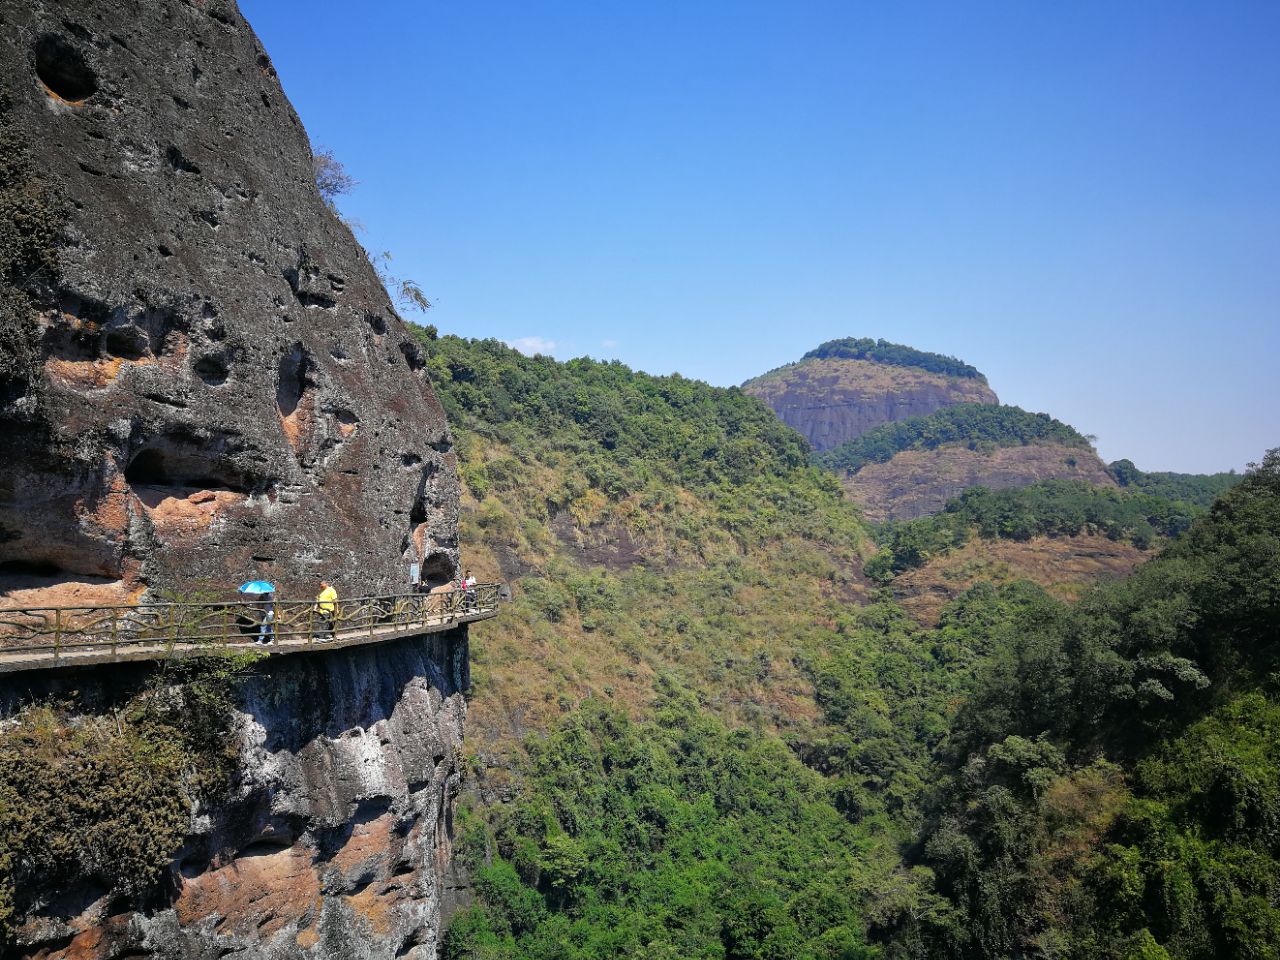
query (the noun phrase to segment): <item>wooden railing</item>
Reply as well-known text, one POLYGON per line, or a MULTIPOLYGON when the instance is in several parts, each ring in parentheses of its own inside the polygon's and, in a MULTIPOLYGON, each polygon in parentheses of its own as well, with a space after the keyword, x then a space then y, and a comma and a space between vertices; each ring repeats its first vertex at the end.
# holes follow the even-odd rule
POLYGON ((183 655, 270 642, 282 651, 380 640, 446 629, 452 624, 495 616, 500 594, 499 584, 479 584, 471 589, 338 599, 330 621, 315 600, 244 601, 221 603, 156 603, 127 606, 0 609, 0 659, 17 655, 58 662, 67 656, 76 661, 153 658, 179 653, 183 655))

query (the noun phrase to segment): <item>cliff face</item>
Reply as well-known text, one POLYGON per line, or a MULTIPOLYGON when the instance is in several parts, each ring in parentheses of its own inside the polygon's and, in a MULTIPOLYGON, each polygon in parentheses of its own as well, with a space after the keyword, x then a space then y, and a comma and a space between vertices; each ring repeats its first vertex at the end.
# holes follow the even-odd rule
MULTIPOLYGON (((280 657, 264 661, 238 692, 238 773, 230 797, 193 811, 187 842, 174 854, 167 894, 143 909, 131 910, 93 881, 54 891, 23 891, 36 905, 17 926, 18 955, 43 960, 113 960, 118 957, 199 960, 231 954, 246 958, 435 958, 452 844, 452 814, 458 790, 468 657, 465 631, 323 654, 280 657)), ((0 697, 10 713, 15 704, 75 689, 83 702, 109 712, 113 691, 132 680, 130 665, 65 676, 45 672, 7 679, 0 697)))
MULTIPOLYGON (((58 0, 0 0, 0 214, 0 443, 0 606, 122 602, 147 594, 216 591, 224 597, 250 576, 275 580, 285 597, 309 597, 322 574, 345 596, 402 589, 410 560, 424 561, 427 578, 442 583, 456 572, 458 485, 450 435, 419 354, 357 243, 316 192, 309 143, 256 37, 230 0, 58 0)), ((239 692, 238 763, 231 799, 193 812, 185 846, 174 854, 169 885, 148 902, 123 901, 88 881, 53 891, 21 890, 20 955, 44 958, 430 958, 435 954, 465 705, 467 644, 465 630, 391 644, 268 659, 239 692)), ((63 688, 103 700, 139 666, 5 677, 0 687, 6 717, 33 697, 63 688)))
POLYGON ((816 451, 830 450, 886 422, 927 415, 943 407, 960 403, 998 403, 997 395, 980 380, 946 376, 919 369, 851 359, 809 359, 744 383, 743 390, 767 403, 783 421, 804 435, 816 451))
POLYGON ((72 3, 65 0, 0 0, 0 81, 11 103, 6 119, 29 153, 32 190, 43 188, 66 215, 53 268, 17 279, 32 307, 5 336, 32 345, 30 376, 6 376, 0 422, 6 450, 0 468, 0 588, 26 603, 125 600, 151 590, 225 588, 252 576, 280 581, 285 593, 306 595, 321 574, 348 595, 402 586, 410 559, 425 559, 428 575, 442 582, 456 570, 456 463, 447 426, 418 352, 349 229, 327 209, 315 187, 309 142, 257 38, 230 0, 72 3))
POLYGON ((975 484, 995 489, 1023 486, 1045 479, 1079 479, 1097 486, 1117 486, 1100 459, 1090 450, 1056 444, 1034 444, 1014 447, 999 447, 989 451, 973 450, 961 445, 945 445, 933 450, 909 450, 898 453, 887 462, 869 464, 841 482, 848 496, 862 507, 867 518, 876 522, 909 519, 939 512, 947 501, 975 484))

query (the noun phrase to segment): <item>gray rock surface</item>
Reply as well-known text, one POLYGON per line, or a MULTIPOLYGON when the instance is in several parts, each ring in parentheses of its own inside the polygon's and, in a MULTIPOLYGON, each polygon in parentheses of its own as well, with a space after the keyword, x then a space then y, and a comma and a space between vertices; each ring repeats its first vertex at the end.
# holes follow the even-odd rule
MULTIPOLYGON (((460 786, 460 755, 469 674, 466 630, 332 652, 275 657, 262 662, 241 690, 238 713, 240 770, 232 795, 213 808, 194 809, 187 844, 174 856, 169 897, 142 910, 123 910, 110 893, 93 888, 67 890, 18 926, 18 956, 55 960, 109 960, 121 956, 189 960, 230 956, 251 960, 435 958, 441 927, 440 911, 451 876, 453 809, 460 786)), ((5 713, 33 698, 76 689, 83 702, 108 709, 132 665, 59 675, 44 671, 7 680, 0 701, 5 713)))
POLYGON ((457 567, 457 480, 450 435, 418 351, 352 233, 326 206, 315 187, 309 141, 261 44, 230 0, 130 2, 123 0, 0 0, 0 82, 12 101, 7 117, 25 142, 38 178, 67 213, 56 273, 25 278, 40 369, 23 390, 7 390, 0 420, 6 455, 0 461, 0 585, 29 603, 125 599, 162 590, 224 589, 252 576, 280 581, 286 595, 310 596, 317 575, 331 576, 344 595, 385 591, 404 585, 409 559, 425 559, 434 580, 448 579, 457 567))
MULTIPOLYGON (((255 35, 231 0, 0 0, 0 149, 0 212, 12 221, 57 208, 26 232, 53 239, 49 263, 15 249, 14 231, 0 228, 0 599, 4 605, 128 602, 137 597, 228 590, 249 577, 275 580, 286 597, 312 597, 318 575, 329 577, 344 597, 401 589, 411 560, 423 560, 429 580, 444 582, 457 570, 458 481, 451 437, 413 338, 397 317, 361 247, 316 191, 309 141, 255 35)), ((427 958, 435 956, 465 707, 467 649, 465 631, 389 644, 269 659, 242 694, 239 782, 231 802, 194 813, 188 842, 174 862, 172 890, 157 902, 130 906, 92 889, 69 889, 20 926, 25 956, 48 958, 427 958)), ((49 689, 106 690, 136 666, 47 675, 49 689)), ((8 710, 30 698, 11 674, 0 686, 8 710)))

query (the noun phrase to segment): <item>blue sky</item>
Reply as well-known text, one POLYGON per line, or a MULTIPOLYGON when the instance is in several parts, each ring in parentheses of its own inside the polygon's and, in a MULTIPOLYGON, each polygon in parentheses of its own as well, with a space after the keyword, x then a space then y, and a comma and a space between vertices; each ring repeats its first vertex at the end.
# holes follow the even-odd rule
POLYGON ((331 147, 361 184, 342 206, 363 227, 366 247, 392 252, 396 271, 417 280, 436 304, 426 319, 444 332, 544 344, 554 356, 616 357, 637 368, 734 385, 836 336, 876 336, 958 356, 984 370, 1003 401, 1050 413, 1098 437, 1103 458, 1131 457, 1141 468, 1203 471, 1244 467, 1280 436, 1280 3, 788 2, 569 2, 242 0, 315 144, 331 147))

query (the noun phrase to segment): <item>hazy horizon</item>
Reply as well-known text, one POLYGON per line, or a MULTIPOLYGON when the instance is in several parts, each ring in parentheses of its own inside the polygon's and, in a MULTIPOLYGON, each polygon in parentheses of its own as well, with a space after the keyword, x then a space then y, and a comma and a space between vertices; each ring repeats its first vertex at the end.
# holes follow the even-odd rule
POLYGON ((917 3, 889 8, 836 2, 546 6, 483 2, 459 7, 391 1, 358 13, 332 2, 242 1, 315 145, 331 148, 360 184, 342 203, 371 252, 392 251, 396 272, 417 279, 436 305, 424 319, 446 333, 495 338, 564 358, 584 354, 730 386, 793 360, 826 339, 869 335, 959 357, 983 370, 1002 401, 1050 414, 1096 436, 1103 459, 1129 458, 1146 470, 1239 470, 1279 442, 1280 386, 1271 368, 1280 346, 1280 8, 1266 3, 1031 6, 1009 3, 917 3))

